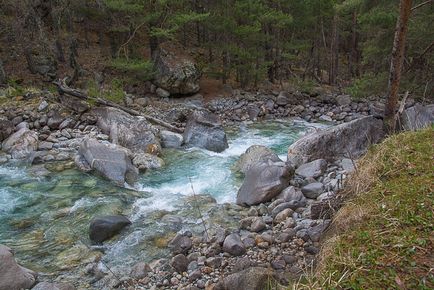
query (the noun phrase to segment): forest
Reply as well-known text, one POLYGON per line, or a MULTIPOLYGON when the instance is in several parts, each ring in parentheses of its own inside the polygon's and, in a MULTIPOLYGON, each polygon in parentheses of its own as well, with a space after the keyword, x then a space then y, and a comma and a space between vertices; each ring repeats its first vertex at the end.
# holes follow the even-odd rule
MULTIPOLYGON (((151 57, 159 44, 168 41, 179 43, 183 49, 193 56, 207 78, 216 79, 236 87, 253 88, 266 84, 280 84, 287 82, 300 87, 311 87, 315 84, 327 84, 346 91, 353 96, 360 97, 384 93, 387 85, 395 25, 399 13, 397 1, 383 0, 349 0, 343 1, 321 0, 247 0, 243 1, 155 0, 49 0, 23 1, 3 0, 0 4, 0 38, 3 44, 0 49, 0 57, 10 83, 26 81, 26 73, 35 72, 32 66, 32 56, 43 54, 47 56, 46 62, 51 62, 67 71, 74 70, 83 75, 82 69, 92 72, 126 72, 130 77, 125 82, 138 82, 152 78, 153 69, 151 57), (16 61, 24 63, 17 68, 16 61)), ((434 32, 432 28, 434 17, 434 6, 431 1, 413 1, 405 51, 401 91, 408 90, 421 97, 432 90, 434 32)), ((56 74, 54 67, 48 75, 56 74)))

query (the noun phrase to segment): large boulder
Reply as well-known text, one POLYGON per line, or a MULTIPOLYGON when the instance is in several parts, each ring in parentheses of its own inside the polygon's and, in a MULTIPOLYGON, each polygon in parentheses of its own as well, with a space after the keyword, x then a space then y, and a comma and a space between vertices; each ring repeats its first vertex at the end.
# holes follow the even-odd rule
POLYGON ((416 104, 416 105, 405 110, 404 111, 400 119, 401 126, 405 130, 409 130, 413 131, 419 129, 429 126, 434 123, 434 104, 423 106, 420 104, 416 104))
POLYGON ((213 290, 239 290, 243 289, 248 290, 253 290, 274 289, 275 284, 277 284, 274 272, 270 269, 258 267, 251 267, 244 270, 229 275, 222 279, 214 286, 213 290))
POLYGON ((37 275, 36 273, 17 264, 17 262, 15 261, 13 252, 10 248, 0 244, 0 290, 12 290, 29 289, 36 283, 36 279, 37 275))
POLYGON ((276 196, 289 185, 289 182, 293 172, 285 163, 281 162, 274 163, 270 162, 267 165, 266 163, 256 166, 254 166, 246 172, 243 183, 238 192, 237 197, 237 204, 242 205, 249 205, 247 206, 255 205, 269 201, 276 196))
POLYGON ((75 160, 78 168, 85 171, 95 170, 100 174, 120 186, 124 186, 125 182, 132 185, 137 181, 138 175, 138 169, 132 165, 132 163, 125 150, 120 146, 112 144, 103 144, 95 139, 85 139, 80 146, 77 156, 75 160))
POLYGON ((162 146, 165 148, 179 148, 182 146, 183 140, 183 136, 180 134, 165 130, 161 130, 160 133, 160 137, 162 146))
POLYGON ((160 158, 154 155, 146 153, 137 153, 139 154, 134 154, 134 156, 132 160, 133 165, 139 169, 139 170, 156 169, 163 167, 165 165, 164 161, 160 158))
POLYGON ((5 140, 3 141, 2 146, 2 150, 10 154, 13 159, 18 159, 22 160, 26 159, 28 160, 32 158, 34 151, 36 151, 38 147, 38 134, 34 131, 30 130, 24 127, 19 130, 11 135, 5 140))
POLYGON ((367 116, 349 122, 307 135, 297 141, 290 146, 288 150, 288 163, 295 167, 314 160, 323 158, 333 160, 339 157, 344 157, 356 158, 361 156, 371 144, 378 143, 384 136, 382 121, 371 116, 367 116))
POLYGON ((4 141, 7 138, 14 132, 14 126, 12 122, 8 120, 6 120, 0 119, 0 142, 4 141))
POLYGON ((133 116, 119 109, 110 107, 101 107, 92 110, 92 114, 97 117, 97 125, 105 134, 109 135, 112 143, 120 145, 131 150, 135 153, 148 153, 156 155, 160 153, 161 147, 159 140, 157 137, 157 132, 151 124, 143 118, 133 116))
POLYGON ((103 216, 94 218, 91 222, 89 228, 89 236, 90 240, 94 243, 101 243, 106 240, 109 239, 119 233, 124 227, 131 225, 131 221, 124 216, 116 215, 110 216, 103 216))
POLYGON ((248 148, 245 153, 243 153, 237 161, 234 166, 234 171, 239 171, 245 174, 248 170, 254 166, 259 164, 268 163, 269 160, 273 162, 282 162, 282 161, 275 152, 268 148, 264 146, 260 145, 253 145, 248 148))
POLYGON ((218 116, 207 111, 194 111, 188 118, 185 130, 183 135, 185 144, 192 147, 197 147, 206 149, 211 151, 220 152, 224 151, 228 146, 226 135, 220 120, 218 116))
POLYGON ((200 88, 199 83, 201 73, 199 69, 192 58, 185 54, 183 49, 171 43, 165 43, 160 45, 158 49, 154 53, 152 57, 154 62, 154 66, 156 71, 155 74, 154 83, 171 94, 192 94, 198 92, 200 88))

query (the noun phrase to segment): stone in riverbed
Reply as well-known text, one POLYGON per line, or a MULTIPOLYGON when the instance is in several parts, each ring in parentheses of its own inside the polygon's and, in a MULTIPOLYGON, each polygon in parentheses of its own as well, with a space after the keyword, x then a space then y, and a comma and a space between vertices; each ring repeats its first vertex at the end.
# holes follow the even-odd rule
POLYGON ((135 168, 123 147, 112 144, 106 145, 101 143, 95 139, 85 139, 80 146, 75 161, 78 168, 82 170, 87 171, 94 169, 103 176, 120 186, 124 186, 125 182, 133 186, 138 177, 138 171, 136 167, 135 168))
POLYGON ((12 159, 28 160, 31 161, 33 153, 37 150, 38 144, 38 134, 34 131, 30 130, 26 128, 22 128, 13 134, 9 136, 6 140, 3 141, 2 146, 2 150, 10 154, 11 154, 12 159))
POLYGON ((180 134, 165 130, 161 130, 163 131, 160 131, 161 145, 162 143, 163 148, 179 148, 182 146, 183 140, 183 136, 180 134))
POLYGON ((213 290, 239 290, 243 289, 254 290, 258 290, 269 289, 267 288, 272 282, 274 285, 274 272, 268 269, 259 267, 251 267, 236 273, 229 275, 221 280, 214 286, 213 290))
POLYGON ((95 243, 101 243, 106 240, 109 239, 119 233, 124 227, 131 225, 131 221, 124 216, 114 215, 112 216, 103 216, 94 218, 91 222, 89 228, 89 236, 91 241, 95 243))
POLYGON ((160 158, 154 155, 146 153, 137 153, 139 154, 134 154, 134 157, 132 161, 133 165, 139 169, 140 170, 153 169, 157 169, 162 167, 165 165, 164 161, 160 158))
POLYGON ((0 290, 12 290, 29 289, 36 283, 36 279, 37 275, 36 273, 17 264, 16 260, 15 262, 13 251, 9 248, 3 245, 0 245, 0 290))
POLYGON ((177 234, 175 238, 169 242, 168 246, 172 253, 177 254, 181 254, 179 253, 186 254, 192 247, 192 242, 190 238, 188 236, 180 234, 177 234))
POLYGON ((152 270, 150 266, 146 263, 142 262, 140 262, 136 264, 131 268, 130 276, 135 279, 142 279, 146 277, 149 272, 152 272, 152 270))
POLYGON ((32 290, 73 290, 77 289, 72 285, 67 283, 55 283, 41 282, 37 284, 32 290))
POLYGON ((218 116, 210 112, 204 111, 194 111, 188 118, 185 130, 183 135, 185 144, 191 147, 197 147, 212 151, 219 152, 224 151, 228 146, 226 135, 220 120, 218 116))
POLYGON ((250 227, 252 232, 260 232, 266 229, 266 225, 262 218, 263 217, 254 217, 254 218, 250 227))
POLYGON ((170 265, 179 273, 182 273, 187 271, 189 262, 187 258, 184 254, 179 254, 172 258, 170 265))
POLYGON ((240 256, 246 253, 246 250, 244 245, 239 235, 235 233, 234 233, 227 236, 223 244, 223 250, 228 253, 234 256, 240 256))
POLYGON ((291 170, 283 163, 272 163, 270 164, 263 164, 250 168, 246 173, 246 175, 242 185, 239 190, 237 196, 237 204, 242 205, 249 205, 247 206, 255 205, 269 201, 280 193, 285 188, 289 185, 289 181, 292 174, 291 170))
POLYGON ((318 182, 313 182, 315 183, 311 183, 301 188, 302 193, 308 198, 314 199, 316 198, 323 192, 324 186, 322 183, 318 182))
POLYGON ((295 172, 296 174, 304 177, 305 178, 316 178, 322 175, 325 171, 327 167, 327 161, 323 159, 318 159, 313 161, 303 164, 297 168, 295 172))
POLYGON ((245 153, 242 154, 234 165, 233 169, 238 172, 238 171, 246 174, 247 171, 254 166, 256 166, 264 163, 268 163, 269 160, 273 162, 282 162, 282 161, 275 152, 268 148, 264 146, 260 145, 253 145, 248 148, 245 153))
POLYGON ((10 136, 14 131, 14 126, 12 122, 8 120, 4 120, 0 119, 0 142, 1 142, 10 136))

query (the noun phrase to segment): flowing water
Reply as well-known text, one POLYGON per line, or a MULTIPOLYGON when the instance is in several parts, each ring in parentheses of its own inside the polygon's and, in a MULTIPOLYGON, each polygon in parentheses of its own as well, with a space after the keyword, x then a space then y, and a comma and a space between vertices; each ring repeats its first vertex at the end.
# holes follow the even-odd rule
POLYGON ((116 187, 102 178, 75 170, 72 164, 53 164, 49 167, 50 173, 43 176, 32 174, 32 170, 8 165, 0 166, 0 243, 5 244, 14 249, 20 262, 27 267, 54 277, 62 274, 74 281, 85 274, 82 265, 101 257, 105 265, 120 273, 138 261, 147 261, 167 255, 166 245, 168 240, 178 231, 189 230, 198 233, 203 231, 202 218, 207 220, 208 225, 223 224, 227 227, 234 226, 241 211, 229 203, 235 202, 237 192, 242 180, 233 174, 231 167, 240 155, 251 145, 265 145, 272 149, 285 160, 286 151, 289 145, 310 129, 305 122, 272 121, 265 123, 259 123, 228 129, 229 148, 220 154, 194 148, 186 150, 164 150, 163 155, 166 167, 141 174, 137 190, 133 190, 116 187), (124 214, 132 220, 133 224, 119 236, 105 243, 103 248, 91 248, 87 233, 90 219, 95 215, 124 214))

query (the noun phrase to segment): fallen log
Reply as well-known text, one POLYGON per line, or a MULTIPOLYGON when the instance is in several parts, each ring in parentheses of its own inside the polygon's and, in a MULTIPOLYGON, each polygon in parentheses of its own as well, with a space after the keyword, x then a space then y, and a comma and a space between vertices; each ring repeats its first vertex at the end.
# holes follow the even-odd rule
POLYGON ((57 87, 60 94, 64 94, 79 98, 83 100, 96 102, 98 104, 112 107, 117 108, 125 112, 135 116, 140 116, 144 118, 150 122, 161 126, 178 133, 183 133, 183 129, 172 125, 168 123, 151 116, 145 115, 138 111, 134 110, 113 102, 100 98, 91 97, 87 95, 79 90, 71 88, 66 85, 65 80, 61 80, 53 82, 57 87))

